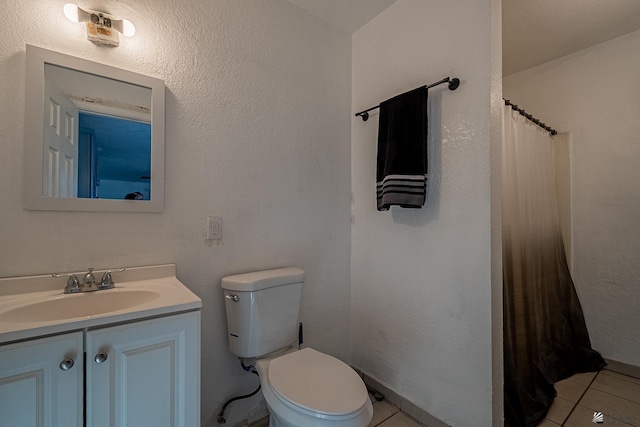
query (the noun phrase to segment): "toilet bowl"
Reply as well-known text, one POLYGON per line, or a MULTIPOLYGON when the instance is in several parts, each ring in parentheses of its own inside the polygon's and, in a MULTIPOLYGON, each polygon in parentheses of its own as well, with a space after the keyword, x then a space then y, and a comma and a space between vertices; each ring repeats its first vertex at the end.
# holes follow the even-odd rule
POLYGON ((270 427, 366 427, 373 416, 373 408, 365 386, 360 377, 353 369, 338 359, 310 348, 289 351, 284 354, 256 360, 256 368, 260 377, 262 389, 270 414, 270 427))
POLYGON ((301 268, 290 267, 271 270, 253 272, 224 277, 221 284, 224 292, 229 345, 232 353, 243 359, 256 359, 256 369, 260 377, 262 391, 270 413, 270 427, 366 427, 374 414, 364 382, 353 369, 338 359, 310 348, 300 350, 292 345, 298 340, 298 318, 305 272, 301 268))

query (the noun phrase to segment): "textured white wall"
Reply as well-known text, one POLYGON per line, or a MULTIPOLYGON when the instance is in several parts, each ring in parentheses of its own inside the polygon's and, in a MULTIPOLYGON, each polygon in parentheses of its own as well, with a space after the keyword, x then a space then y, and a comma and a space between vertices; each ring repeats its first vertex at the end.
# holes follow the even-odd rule
POLYGON ((497 96, 495 80, 500 78, 499 63, 495 68, 491 60, 499 60, 499 38, 489 30, 500 20, 493 7, 499 10, 499 2, 466 0, 435 2, 419 0, 399 0, 353 35, 352 103, 354 112, 367 108, 392 96, 448 76, 461 78, 462 84, 456 92, 449 92, 444 85, 429 91, 429 148, 430 164, 427 203, 420 211, 394 208, 387 212, 376 212, 375 191, 377 112, 366 122, 352 118, 352 327, 354 364, 419 407, 453 426, 487 426, 492 424, 492 385, 491 166, 491 100, 497 96))
MULTIPOLYGON (((69 23, 61 13, 65 0, 26 2, 7 0, 0 16, 0 93, 0 277, 69 270, 176 262, 179 278, 203 299, 202 326, 202 422, 214 424, 220 405, 232 395, 246 393, 255 387, 256 377, 242 371, 236 358, 229 353, 226 338, 226 321, 219 280, 225 275, 258 269, 292 265, 304 268, 307 274, 302 310, 306 344, 350 361, 349 311, 350 201, 350 101, 351 37, 283 0, 238 1, 234 0, 181 1, 161 0, 80 2, 81 6, 103 10, 132 20, 138 29, 135 38, 122 40, 119 48, 98 47, 87 41, 80 25, 69 23), (166 212, 159 214, 43 212, 22 211, 22 180, 25 43, 27 43, 161 78, 166 81, 166 212), (206 215, 222 215, 224 239, 221 244, 207 244, 204 237, 206 215)), ((233 426, 255 402, 232 404, 227 420, 233 426)))
POLYGON ((559 131, 570 132, 571 146, 572 219, 573 233, 573 277, 583 308, 593 347, 605 357, 640 367, 640 262, 640 147, 639 143, 640 129, 640 55, 640 30, 610 41, 508 77, 504 79, 504 95, 559 131))

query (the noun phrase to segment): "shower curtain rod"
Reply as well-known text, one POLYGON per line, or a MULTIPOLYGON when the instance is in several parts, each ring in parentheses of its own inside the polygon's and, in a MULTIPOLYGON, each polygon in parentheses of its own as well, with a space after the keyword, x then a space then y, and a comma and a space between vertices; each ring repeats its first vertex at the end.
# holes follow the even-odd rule
MULTIPOLYGON (((428 89, 435 86, 445 83, 449 83, 448 87, 451 91, 455 90, 459 87, 460 81, 458 78, 451 79, 447 77, 439 81, 429 85, 422 86, 420 87, 425 87, 428 89)), ((380 107, 380 105, 375 106, 359 112, 354 114, 356 117, 360 116, 363 121, 367 121, 369 117, 369 112, 380 107)))
POLYGON ((557 131, 548 126, 547 125, 526 112, 525 110, 519 108, 518 105, 512 103, 510 100, 503 98, 506 106, 511 106, 512 110, 517 111, 521 115, 538 126, 549 132, 551 136, 557 135, 557 131))

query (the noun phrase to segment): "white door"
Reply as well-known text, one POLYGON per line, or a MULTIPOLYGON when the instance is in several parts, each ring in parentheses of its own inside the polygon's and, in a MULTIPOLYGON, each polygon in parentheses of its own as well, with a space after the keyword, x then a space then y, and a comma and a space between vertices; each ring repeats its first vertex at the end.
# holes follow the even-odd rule
POLYGON ((200 427, 200 384, 199 380, 200 364, 199 352, 200 320, 199 311, 168 317, 88 331, 86 337, 87 360, 86 387, 87 427, 200 427))
POLYGON ((83 427, 83 358, 82 331, 48 338, 36 339, 15 344, 0 346, 0 425, 5 426, 36 427, 83 427))
POLYGON ((53 82, 45 77, 45 100, 43 144, 43 197, 61 197, 70 198, 77 197, 77 169, 78 147, 77 141, 78 125, 78 109, 69 98, 62 93, 53 82))

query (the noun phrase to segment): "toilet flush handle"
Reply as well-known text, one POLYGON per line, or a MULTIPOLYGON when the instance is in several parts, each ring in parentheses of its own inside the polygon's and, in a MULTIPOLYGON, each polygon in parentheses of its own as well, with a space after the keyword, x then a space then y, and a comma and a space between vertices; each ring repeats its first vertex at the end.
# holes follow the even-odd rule
POLYGON ((225 298, 229 299, 235 302, 238 302, 239 300, 239 299, 238 295, 225 295, 225 298))

